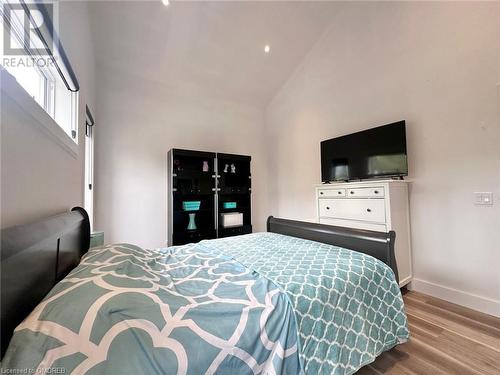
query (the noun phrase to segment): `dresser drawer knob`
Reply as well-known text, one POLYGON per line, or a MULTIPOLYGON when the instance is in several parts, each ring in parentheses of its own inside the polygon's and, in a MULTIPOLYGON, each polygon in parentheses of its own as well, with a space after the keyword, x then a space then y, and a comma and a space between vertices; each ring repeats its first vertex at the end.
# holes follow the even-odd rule
POLYGON ((329 210, 330 210, 330 207, 327 206, 326 209, 329 210))
POLYGON ((320 195, 323 195, 325 193, 321 192, 320 191, 320 195))
POLYGON ((379 192, 380 191, 376 190, 375 189, 374 194, 378 194, 379 192))
POLYGON ((350 194, 354 194, 355 192, 354 191, 350 191, 350 194))
POLYGON ((367 212, 371 212, 372 211, 369 207, 367 210, 367 212))
POLYGON ((341 192, 340 190, 338 193, 339 195, 343 193, 341 192))

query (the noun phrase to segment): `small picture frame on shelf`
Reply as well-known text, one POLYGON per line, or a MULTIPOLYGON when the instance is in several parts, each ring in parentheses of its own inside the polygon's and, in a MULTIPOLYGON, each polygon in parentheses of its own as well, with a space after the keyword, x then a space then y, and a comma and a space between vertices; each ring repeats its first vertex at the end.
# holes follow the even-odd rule
POLYGON ((231 213, 222 213, 221 216, 221 226, 224 228, 238 227, 243 225, 243 213, 237 212, 233 212, 231 213))

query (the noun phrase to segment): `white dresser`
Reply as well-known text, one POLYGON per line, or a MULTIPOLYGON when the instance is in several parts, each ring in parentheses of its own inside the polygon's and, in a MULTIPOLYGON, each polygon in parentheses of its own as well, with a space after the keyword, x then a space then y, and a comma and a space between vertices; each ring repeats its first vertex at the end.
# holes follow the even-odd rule
POLYGON ((338 226, 385 232, 392 230, 396 231, 395 253, 401 287, 412 281, 412 275, 409 212, 408 185, 407 181, 389 180, 381 180, 379 181, 366 181, 360 182, 323 184, 316 187, 317 214, 319 223, 338 226))

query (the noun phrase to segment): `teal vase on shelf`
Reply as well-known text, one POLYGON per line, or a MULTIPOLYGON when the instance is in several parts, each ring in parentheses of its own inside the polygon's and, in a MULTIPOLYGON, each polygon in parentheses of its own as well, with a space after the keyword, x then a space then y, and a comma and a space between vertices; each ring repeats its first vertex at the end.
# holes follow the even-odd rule
POLYGON ((195 213, 189 213, 189 223, 187 229, 188 230, 195 230, 197 229, 195 221, 195 213))

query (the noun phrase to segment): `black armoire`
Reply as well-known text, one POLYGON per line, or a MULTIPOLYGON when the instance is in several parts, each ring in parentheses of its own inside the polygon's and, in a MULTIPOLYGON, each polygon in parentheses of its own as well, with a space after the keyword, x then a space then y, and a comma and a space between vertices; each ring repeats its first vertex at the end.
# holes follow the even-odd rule
POLYGON ((168 237, 169 245, 180 245, 199 241, 205 239, 211 239, 251 233, 252 229, 251 218, 251 157, 240 155, 177 149, 171 149, 168 154, 168 237))

